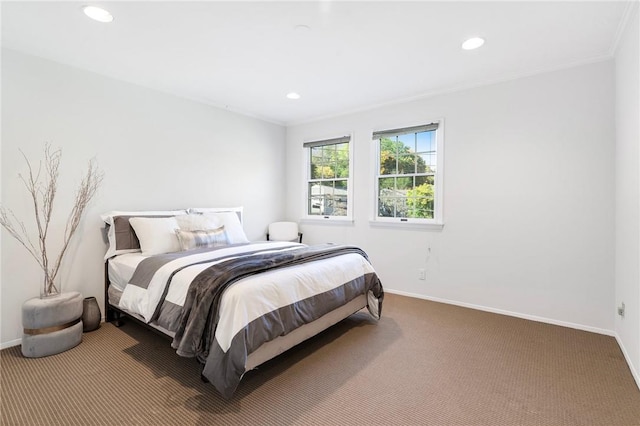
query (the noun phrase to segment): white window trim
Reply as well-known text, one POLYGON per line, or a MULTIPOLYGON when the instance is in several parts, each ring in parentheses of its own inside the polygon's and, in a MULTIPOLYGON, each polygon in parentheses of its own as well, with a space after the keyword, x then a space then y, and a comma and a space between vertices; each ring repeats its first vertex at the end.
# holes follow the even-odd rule
MULTIPOLYGON (((374 189, 371 196, 370 225, 377 227, 406 228, 417 228, 431 230, 441 230, 444 226, 443 190, 444 186, 444 119, 440 118, 435 120, 425 120, 420 123, 413 123, 408 125, 389 127, 387 128, 399 128, 419 126, 429 123, 438 123, 438 128, 436 132, 436 161, 434 209, 434 219, 410 218, 398 218, 378 217, 378 183, 380 160, 377 139, 371 139, 371 158, 373 182, 374 189)), ((372 136, 376 130, 372 130, 370 134, 372 136)))
POLYGON ((349 176, 347 179, 347 195, 348 199, 346 216, 340 216, 308 215, 308 193, 310 170, 309 171, 310 164, 308 152, 308 148, 302 146, 303 168, 303 179, 304 185, 302 202, 303 212, 301 222, 318 224, 319 223, 348 224, 353 223, 354 200, 353 191, 354 155, 353 157, 354 143, 354 137, 353 132, 345 132, 335 136, 305 139, 303 143, 315 141, 319 141, 335 139, 341 137, 349 137, 349 176))

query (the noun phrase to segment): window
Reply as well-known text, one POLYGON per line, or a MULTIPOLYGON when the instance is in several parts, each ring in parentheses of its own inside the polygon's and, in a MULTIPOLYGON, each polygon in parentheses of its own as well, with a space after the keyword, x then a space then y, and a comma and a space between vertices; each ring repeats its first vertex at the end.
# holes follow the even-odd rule
POLYGON ((306 155, 306 177, 307 181, 305 199, 307 217, 322 219, 341 218, 346 219, 351 217, 351 159, 350 135, 338 138, 304 143, 306 155))
POLYGON ((442 225, 442 122, 418 126, 374 132, 373 137, 376 147, 376 171, 375 221, 380 222, 413 223, 442 225))

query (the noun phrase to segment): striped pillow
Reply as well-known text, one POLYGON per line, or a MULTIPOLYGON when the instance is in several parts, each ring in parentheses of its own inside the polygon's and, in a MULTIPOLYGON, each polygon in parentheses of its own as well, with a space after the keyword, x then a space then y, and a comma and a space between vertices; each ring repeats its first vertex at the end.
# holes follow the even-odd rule
POLYGON ((227 235, 223 225, 220 227, 215 229, 201 230, 191 230, 191 231, 176 229, 176 233, 182 250, 184 251, 198 248, 215 247, 227 245, 229 244, 227 235))

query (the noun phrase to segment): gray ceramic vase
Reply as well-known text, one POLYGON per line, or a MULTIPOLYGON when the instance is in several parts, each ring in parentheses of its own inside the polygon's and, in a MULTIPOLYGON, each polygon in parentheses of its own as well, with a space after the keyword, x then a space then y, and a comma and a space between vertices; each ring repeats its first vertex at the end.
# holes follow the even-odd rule
POLYGON ((99 328, 101 320, 101 312, 99 306, 95 297, 86 297, 83 302, 83 312, 82 316, 83 326, 83 331, 85 332, 92 331, 99 328))

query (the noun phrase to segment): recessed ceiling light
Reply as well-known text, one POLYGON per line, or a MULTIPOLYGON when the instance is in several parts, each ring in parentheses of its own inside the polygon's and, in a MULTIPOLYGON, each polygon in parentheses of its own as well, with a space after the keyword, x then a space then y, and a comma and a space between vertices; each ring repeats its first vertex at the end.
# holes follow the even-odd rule
POLYGON ((89 17, 97 21, 106 23, 111 22, 114 20, 113 16, 107 10, 94 6, 83 6, 83 12, 89 17))
POLYGON ((300 99, 301 96, 297 93, 295 92, 291 92, 289 93, 285 96, 289 99, 295 100, 300 99))
POLYGON ((477 37, 473 37, 466 40, 462 45, 462 49, 467 50, 472 50, 480 47, 484 44, 485 40, 481 38, 477 37))

